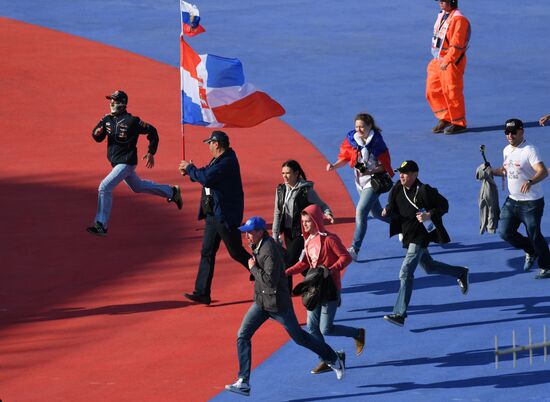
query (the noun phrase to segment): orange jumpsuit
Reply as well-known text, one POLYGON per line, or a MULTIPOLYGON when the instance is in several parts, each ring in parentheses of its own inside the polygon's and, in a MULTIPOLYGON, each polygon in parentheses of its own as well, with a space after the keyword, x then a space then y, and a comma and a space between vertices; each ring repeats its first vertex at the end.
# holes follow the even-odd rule
POLYGON ((465 105, 463 91, 463 77, 466 65, 466 51, 470 37, 471 30, 469 21, 461 14, 459 10, 455 9, 449 15, 446 20, 442 21, 445 11, 440 12, 434 26, 434 34, 432 46, 432 53, 434 57, 429 64, 427 68, 426 97, 436 118, 447 121, 455 125, 466 127, 465 105), (448 64, 445 70, 440 69, 441 63, 448 64))

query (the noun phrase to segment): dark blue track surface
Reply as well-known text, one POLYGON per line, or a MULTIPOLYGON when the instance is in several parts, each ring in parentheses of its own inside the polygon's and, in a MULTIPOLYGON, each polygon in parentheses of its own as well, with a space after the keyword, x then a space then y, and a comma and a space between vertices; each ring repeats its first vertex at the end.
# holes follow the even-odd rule
MULTIPOLYGON (((516 369, 508 358, 495 370, 493 351, 495 334, 503 347, 510 346, 512 329, 516 329, 518 343, 527 344, 527 329, 532 326, 535 342, 542 342, 542 326, 550 323, 550 280, 534 281, 534 273, 522 273, 523 255, 492 235, 479 236, 477 200, 479 185, 474 179, 475 168, 480 164, 479 144, 486 144, 488 158, 498 166, 505 140, 500 126, 508 117, 518 117, 529 123, 526 137, 539 146, 546 163, 550 165, 550 128, 539 128, 533 123, 542 115, 550 112, 550 83, 548 41, 550 34, 550 10, 536 0, 487 2, 461 0, 461 9, 473 25, 465 84, 469 133, 451 137, 431 135, 430 129, 435 121, 424 99, 425 68, 429 60, 430 35, 438 5, 433 1, 393 3, 381 0, 333 2, 290 0, 279 1, 205 0, 198 4, 207 33, 189 41, 198 52, 241 58, 247 78, 282 103, 288 113, 282 118, 315 144, 329 160, 334 160, 343 134, 352 127, 354 115, 360 111, 371 111, 382 128, 396 166, 405 158, 419 161, 421 179, 435 186, 449 199, 451 207, 445 223, 454 242, 444 247, 431 247, 433 257, 451 263, 468 265, 471 270, 471 292, 464 298, 453 279, 427 276, 419 270, 405 328, 398 328, 383 322, 382 316, 391 311, 399 285, 397 276, 404 251, 396 239, 387 239, 387 225, 372 221, 359 260, 345 274, 343 304, 337 316, 337 322, 367 328, 367 352, 358 359, 352 355, 352 341, 329 337, 329 343, 348 352, 348 373, 341 383, 331 374, 312 376, 308 371, 316 364, 315 355, 288 343, 252 373, 252 400, 497 401, 549 401, 550 365, 537 353, 531 368, 526 354, 521 354, 516 369)), ((0 1, 1 15, 89 38, 177 66, 179 58, 179 27, 178 1, 0 1)), ((352 196, 356 197, 349 168, 339 171, 352 196)), ((543 233, 550 237, 549 213, 543 219, 543 233)), ((220 394, 215 400, 242 400, 239 396, 220 394)), ((550 194, 550 180, 543 182, 546 195, 550 194)))

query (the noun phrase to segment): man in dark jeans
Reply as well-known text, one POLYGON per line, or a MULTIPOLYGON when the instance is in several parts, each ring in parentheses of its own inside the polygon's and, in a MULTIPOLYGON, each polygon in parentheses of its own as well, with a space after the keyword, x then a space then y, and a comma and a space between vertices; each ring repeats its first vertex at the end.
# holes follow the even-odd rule
POLYGON ((534 265, 537 259, 540 270, 536 277, 537 279, 550 278, 550 253, 548 245, 541 231, 541 220, 544 208, 544 201, 542 185, 538 184, 548 176, 548 172, 537 148, 524 138, 524 129, 522 121, 514 118, 506 121, 504 131, 508 144, 503 151, 504 162, 502 166, 493 170, 493 174, 499 176, 507 176, 509 194, 501 210, 499 225, 499 230, 501 238, 517 248, 525 251, 524 271, 529 271, 534 265), (520 234, 517 230, 521 223, 525 226, 527 237, 520 234))
POLYGON ((270 237, 265 228, 265 219, 256 216, 249 219, 239 230, 246 234, 246 237, 252 248, 254 257, 249 259, 248 266, 255 279, 254 290, 254 302, 244 317, 237 335, 237 345, 239 364, 238 378, 236 382, 225 386, 225 390, 248 396, 250 391, 251 354, 252 350, 251 339, 256 331, 270 318, 281 324, 296 344, 306 348, 319 355, 322 360, 335 372, 337 379, 343 379, 345 368, 345 352, 336 352, 327 344, 323 340, 319 340, 301 328, 295 315, 285 272, 286 267, 283 248, 270 237))
POLYGON ((388 198, 388 203, 381 216, 390 216, 390 236, 401 233, 403 237, 403 246, 407 251, 400 270, 400 287, 397 299, 392 314, 385 315, 384 319, 393 324, 403 326, 407 316, 406 312, 411 298, 413 289, 414 273, 419 263, 427 274, 438 274, 450 276, 456 278, 462 294, 467 294, 469 286, 468 275, 469 271, 466 267, 454 266, 434 260, 428 250, 429 243, 434 242, 442 244, 450 241, 449 235, 443 225, 442 217, 448 210, 448 201, 434 188, 421 182, 418 178, 418 165, 413 160, 407 160, 395 171, 399 173, 399 179, 390 192, 388 198))
POLYGON ((244 204, 244 196, 238 159, 233 149, 229 147, 229 139, 226 133, 219 131, 213 131, 208 139, 203 141, 208 144, 210 152, 213 158, 207 166, 198 169, 191 161, 182 160, 178 168, 183 176, 188 175, 193 182, 198 182, 203 186, 198 218, 200 220, 205 219, 205 226, 199 266, 193 293, 184 293, 185 297, 193 301, 207 305, 211 304, 211 285, 214 273, 215 257, 222 239, 231 257, 242 265, 248 270, 248 261, 251 256, 243 247, 240 232, 237 227, 242 223, 244 204))

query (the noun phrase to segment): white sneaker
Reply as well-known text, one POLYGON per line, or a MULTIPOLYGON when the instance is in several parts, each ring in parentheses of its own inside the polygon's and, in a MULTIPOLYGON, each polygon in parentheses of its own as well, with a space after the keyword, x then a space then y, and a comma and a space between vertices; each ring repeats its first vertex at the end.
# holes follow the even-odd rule
POLYGON ((353 261, 357 261, 358 256, 356 251, 355 250, 353 246, 352 246, 347 249, 348 252, 351 256, 353 261))
POLYGON ((243 395, 248 396, 249 396, 250 392, 250 388, 249 384, 245 382, 242 378, 240 378, 233 384, 227 385, 225 386, 225 390, 243 395))
POLYGON ((335 372, 337 380, 341 380, 344 376, 345 372, 345 366, 343 361, 342 361, 340 353, 337 353, 337 358, 336 362, 328 364, 331 369, 335 372))

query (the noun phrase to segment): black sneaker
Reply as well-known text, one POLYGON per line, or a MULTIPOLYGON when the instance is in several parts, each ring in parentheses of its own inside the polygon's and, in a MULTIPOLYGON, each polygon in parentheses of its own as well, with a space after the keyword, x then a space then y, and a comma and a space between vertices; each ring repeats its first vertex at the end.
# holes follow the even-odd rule
POLYGON ((345 370, 346 364, 346 355, 344 350, 343 350, 336 352, 338 356, 338 357, 342 363, 342 365, 344 368, 345 370))
POLYGON ((550 278, 550 269, 540 269, 539 273, 535 276, 535 279, 545 279, 550 278))
POLYGON ((209 296, 197 294, 195 293, 190 294, 188 293, 184 293, 184 296, 188 299, 201 304, 210 305, 211 301, 211 299, 209 296))
POLYGON ((530 271, 534 266, 536 262, 537 258, 538 257, 534 254, 530 254, 526 253, 525 257, 524 266, 523 268, 525 272, 530 271))
POLYGON ((437 124, 432 128, 432 132, 435 134, 439 133, 443 133, 445 128, 449 127, 452 124, 448 121, 444 120, 439 120, 437 124))
POLYGON ((383 319, 393 324, 400 326, 404 326, 405 318, 406 317, 399 315, 395 314, 391 314, 389 315, 385 315, 383 319))
POLYGON ((466 271, 460 279, 457 279, 458 284, 463 295, 465 295, 468 293, 469 287, 469 271, 467 267, 466 270, 466 271))
POLYGON ((174 202, 177 206, 179 210, 181 210, 183 205, 183 202, 181 196, 181 192, 179 186, 175 185, 177 186, 172 186, 172 189, 173 193, 172 197, 168 199, 168 202, 174 202))
POLYGON ((97 222, 93 226, 89 227, 86 229, 88 233, 92 234, 97 236, 104 237, 107 235, 107 230, 108 229, 104 228, 103 223, 97 222))
POLYGON ((455 125, 453 124, 445 129, 444 134, 448 135, 452 135, 462 133, 467 131, 467 127, 465 126, 455 125))

